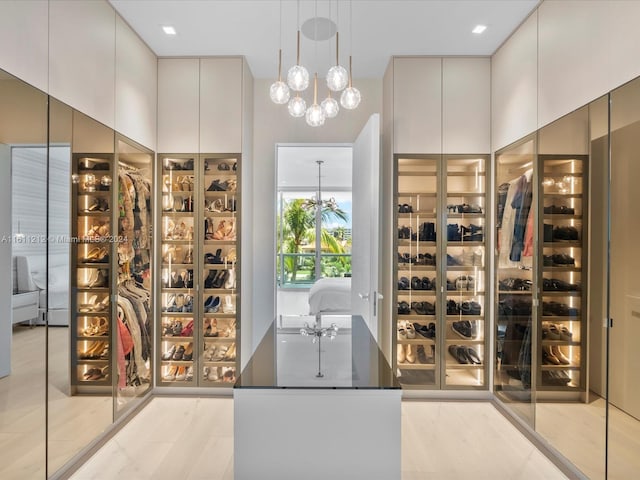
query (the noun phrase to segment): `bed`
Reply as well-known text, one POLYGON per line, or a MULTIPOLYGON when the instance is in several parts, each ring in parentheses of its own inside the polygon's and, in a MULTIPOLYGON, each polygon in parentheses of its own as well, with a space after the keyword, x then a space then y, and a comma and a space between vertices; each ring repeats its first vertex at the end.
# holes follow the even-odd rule
POLYGON ((346 277, 344 278, 324 278, 317 280, 309 290, 309 304, 310 314, 317 316, 324 314, 351 314, 351 278, 346 277))
MULTIPOLYGON (((32 255, 28 256, 16 256, 16 267, 18 291, 39 291, 39 312, 44 312, 48 296, 49 306, 49 325, 69 326, 69 258, 65 255, 51 255, 49 261, 49 277, 47 286, 46 269, 46 255, 32 255)), ((37 323, 44 323, 41 313, 37 323)))

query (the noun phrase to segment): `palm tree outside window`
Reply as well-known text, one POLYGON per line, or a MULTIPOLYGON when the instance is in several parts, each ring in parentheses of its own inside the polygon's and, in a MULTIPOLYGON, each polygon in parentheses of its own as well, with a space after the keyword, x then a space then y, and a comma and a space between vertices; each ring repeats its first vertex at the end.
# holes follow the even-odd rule
POLYGON ((278 282, 280 287, 307 287, 318 279, 325 277, 338 277, 351 276, 351 192, 341 191, 280 191, 279 193, 278 238, 278 255, 277 262, 278 282), (316 198, 322 199, 319 203, 316 198))

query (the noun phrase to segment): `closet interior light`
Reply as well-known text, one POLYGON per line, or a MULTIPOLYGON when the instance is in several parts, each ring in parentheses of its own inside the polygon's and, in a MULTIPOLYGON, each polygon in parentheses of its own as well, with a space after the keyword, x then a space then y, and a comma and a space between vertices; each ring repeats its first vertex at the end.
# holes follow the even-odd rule
POLYGON ((162 26, 162 28, 165 34, 168 35, 176 35, 177 33, 174 27, 169 25, 164 25, 166 26, 162 26))

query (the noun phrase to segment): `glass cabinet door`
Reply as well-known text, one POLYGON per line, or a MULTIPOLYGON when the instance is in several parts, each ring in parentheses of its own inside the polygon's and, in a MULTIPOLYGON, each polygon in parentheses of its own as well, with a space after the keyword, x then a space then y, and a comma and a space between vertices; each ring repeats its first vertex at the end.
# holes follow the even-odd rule
POLYGON ((494 386, 495 393, 529 424, 534 425, 535 411, 532 390, 532 353, 532 344, 535 340, 534 309, 534 266, 535 212, 530 208, 533 204, 533 173, 536 151, 535 135, 496 153, 496 254, 495 258, 496 292, 495 332, 496 338, 494 386))
POLYGON ((397 221, 396 248, 397 252, 396 271, 397 285, 395 289, 397 305, 395 320, 395 360, 401 384, 434 388, 439 385, 439 349, 437 345, 437 294, 440 283, 437 274, 437 261, 438 255, 437 242, 439 234, 436 230, 438 214, 438 170, 440 155, 415 158, 407 157, 397 158, 396 217, 397 221))
POLYGON ((541 276, 541 306, 539 330, 540 373, 538 380, 538 391, 584 391, 585 373, 582 345, 586 345, 586 329, 581 328, 586 308, 586 267, 587 237, 585 233, 587 215, 586 202, 586 155, 545 154, 540 156, 540 174, 542 211, 540 232, 542 249, 541 276))
POLYGON ((160 339, 158 381, 161 385, 182 386, 194 386, 194 365, 196 354, 194 338, 195 326, 198 310, 194 284, 196 232, 195 216, 195 155, 159 155, 161 174, 161 256, 160 260, 161 288, 160 300, 161 308, 160 339))
POLYGON ((451 155, 444 158, 446 173, 444 180, 446 209, 445 225, 442 231, 446 233, 442 240, 446 256, 446 263, 443 256, 442 268, 445 272, 442 284, 444 290, 443 334, 444 386, 457 388, 480 387, 486 386, 487 364, 485 342, 487 330, 485 250, 486 180, 488 156, 473 156, 451 155))
POLYGON ((239 318, 239 281, 237 263, 239 257, 237 249, 240 237, 240 223, 237 214, 239 207, 239 158, 204 155, 203 160, 204 231, 202 235, 203 241, 202 295, 199 302, 203 309, 201 317, 202 352, 201 385, 215 386, 220 385, 231 386, 235 382, 237 361, 239 357, 236 352, 237 338, 236 318, 239 318))

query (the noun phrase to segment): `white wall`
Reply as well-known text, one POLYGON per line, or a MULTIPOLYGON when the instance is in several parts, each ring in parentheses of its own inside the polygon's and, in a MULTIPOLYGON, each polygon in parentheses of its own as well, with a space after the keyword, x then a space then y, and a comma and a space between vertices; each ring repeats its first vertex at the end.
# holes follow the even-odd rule
POLYGON ((253 340, 255 346, 264 334, 266 328, 275 319, 275 235, 276 203, 275 194, 276 176, 275 147, 276 143, 352 143, 366 123, 370 115, 382 112, 382 80, 354 79, 353 85, 362 92, 362 101, 359 107, 353 111, 341 110, 336 118, 327 120, 324 126, 316 128, 309 127, 303 119, 291 117, 288 113, 286 106, 274 104, 269 97, 269 88, 273 79, 255 79, 254 84, 254 160, 253 247, 254 271, 253 300, 255 305, 253 340))
MULTIPOLYGON (((242 222, 241 227, 242 235, 240 248, 241 258, 241 271, 242 275, 241 282, 242 293, 241 308, 243 318, 254 319, 254 311, 253 292, 253 286, 255 282, 253 250, 253 239, 255 234, 253 208, 254 196, 253 191, 255 162, 253 152, 254 117, 253 112, 254 90, 254 80, 246 60, 243 58, 242 86, 243 90, 242 97, 242 120, 241 141, 242 147, 241 185, 247 186, 242 190, 242 222), (242 255, 245 251, 247 255, 242 255)), ((246 321, 243 326, 241 344, 241 371, 253 353, 252 337, 253 327, 252 322, 246 321)))
POLYGON ((500 48, 492 58, 492 150, 497 150, 527 135, 640 75, 640 30, 637 25, 640 14, 640 2, 624 0, 546 0, 500 48))

